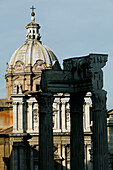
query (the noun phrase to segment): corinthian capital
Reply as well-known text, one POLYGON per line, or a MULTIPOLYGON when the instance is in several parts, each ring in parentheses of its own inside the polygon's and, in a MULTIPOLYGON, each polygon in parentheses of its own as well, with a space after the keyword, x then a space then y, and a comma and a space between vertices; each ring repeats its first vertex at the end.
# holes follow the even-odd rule
POLYGON ((52 110, 52 106, 54 99, 53 95, 50 93, 40 93, 38 97, 39 106, 39 110, 44 113, 50 112, 52 110))
POLYGON ((92 94, 92 95, 93 109, 99 111, 97 110, 101 110, 105 111, 106 109, 106 100, 107 100, 106 96, 107 92, 104 90, 95 90, 97 91, 93 91, 92 94))

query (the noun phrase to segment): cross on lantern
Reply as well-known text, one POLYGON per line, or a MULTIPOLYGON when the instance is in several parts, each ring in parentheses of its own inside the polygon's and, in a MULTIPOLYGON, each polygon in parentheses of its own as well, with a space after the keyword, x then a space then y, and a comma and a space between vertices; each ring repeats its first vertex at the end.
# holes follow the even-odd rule
POLYGON ((33 6, 29 9, 32 9, 32 12, 34 12, 34 9, 37 9, 33 7, 35 6, 31 5, 33 6))

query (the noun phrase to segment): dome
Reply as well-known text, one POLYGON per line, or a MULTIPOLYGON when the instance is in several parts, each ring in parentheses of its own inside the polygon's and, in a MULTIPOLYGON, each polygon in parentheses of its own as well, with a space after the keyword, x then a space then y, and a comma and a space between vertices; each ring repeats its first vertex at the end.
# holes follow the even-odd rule
POLYGON ((32 67, 36 62, 38 60, 43 60, 46 66, 49 67, 53 66, 56 62, 57 61, 58 61, 55 55, 52 50, 45 45, 40 42, 37 40, 29 40, 31 41, 26 41, 23 45, 14 52, 11 58, 9 63, 9 67, 12 66, 14 67, 17 61, 19 61, 23 62, 25 66, 31 65, 32 67))
POLYGON ((40 27, 38 23, 35 23, 35 14, 33 11, 31 14, 31 21, 26 27, 27 30, 26 39, 25 43, 18 48, 13 54, 9 62, 8 64, 7 62, 7 68, 5 76, 6 81, 7 95, 8 101, 10 98, 10 96, 13 92, 13 87, 19 87, 20 83, 21 84, 23 92, 28 91, 39 91, 41 88, 40 83, 42 70, 47 69, 61 70, 61 68, 56 56, 55 55, 52 50, 42 43, 40 40, 41 37, 39 31, 40 27))
POLYGON ((38 60, 43 60, 44 63, 46 67, 51 67, 55 65, 56 62, 58 67, 59 66, 60 66, 56 56, 55 55, 52 50, 45 45, 40 41, 41 35, 40 37, 39 31, 40 27, 38 23, 35 23, 35 13, 31 14, 31 21, 28 25, 27 23, 26 30, 27 28, 26 42, 14 52, 8 64, 10 69, 12 66, 14 69, 15 63, 19 61, 23 63, 25 67, 29 65, 33 66, 36 62, 38 60))

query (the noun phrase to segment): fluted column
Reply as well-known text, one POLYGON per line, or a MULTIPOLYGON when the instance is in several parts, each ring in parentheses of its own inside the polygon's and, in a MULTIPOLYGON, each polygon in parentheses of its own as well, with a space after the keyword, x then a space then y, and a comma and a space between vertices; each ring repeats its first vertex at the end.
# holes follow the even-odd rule
POLYGON ((71 159, 70 157, 71 165, 71 170, 84 170, 84 144, 83 127, 83 108, 84 98, 84 94, 80 93, 71 93, 70 98, 70 108, 71 124, 71 136, 70 140, 71 144, 71 159))
POLYGON ((18 170, 18 159, 19 155, 18 154, 18 150, 17 145, 16 147, 13 143, 13 170, 18 170))
POLYGON ((106 102, 106 91, 102 90, 96 90, 98 91, 94 91, 92 95, 93 107, 93 169, 96 170, 108 170, 108 152, 107 135, 107 119, 106 102))
POLYGON ((39 96, 39 127, 39 169, 42 170, 54 170, 54 164, 53 147, 53 138, 52 121, 52 109, 53 99, 54 99, 52 94, 50 93, 41 93, 39 96))
POLYGON ((26 156, 26 152, 25 148, 24 150, 25 146, 20 146, 19 149, 19 155, 20 159, 19 157, 20 161, 20 170, 27 170, 27 165, 26 156))

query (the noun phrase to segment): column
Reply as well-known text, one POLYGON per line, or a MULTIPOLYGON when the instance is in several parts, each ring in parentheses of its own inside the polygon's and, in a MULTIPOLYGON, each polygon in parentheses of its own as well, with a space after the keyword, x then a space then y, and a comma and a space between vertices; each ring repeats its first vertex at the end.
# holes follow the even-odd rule
POLYGON ((54 170, 54 162, 53 145, 53 138, 52 121, 52 107, 53 101, 54 99, 52 94, 50 93, 40 93, 38 100, 39 102, 39 169, 42 170, 54 170))
POLYGON ((17 123, 18 125, 17 119, 18 121, 17 116, 17 102, 13 102, 13 132, 16 132, 17 130, 17 123))
POLYGON ((87 94, 84 99, 85 100, 84 105, 84 129, 85 131, 89 131, 90 133, 90 96, 92 95, 87 96, 89 95, 87 94))
POLYGON ((33 155, 33 149, 34 148, 30 147, 30 170, 33 170, 34 169, 34 165, 33 167, 34 164, 33 155))
POLYGON ((96 170, 108 170, 108 152, 107 135, 107 119, 106 102, 106 91, 102 90, 97 90, 92 93, 93 109, 93 169, 96 170))
POLYGON ((62 113, 61 111, 62 115, 62 130, 65 131, 66 129, 66 122, 65 109, 65 102, 62 101, 62 113))
POLYGON ((17 145, 16 147, 14 143, 13 145, 13 170, 18 170, 18 162, 19 164, 18 159, 18 150, 17 145))
POLYGON ((60 112, 60 102, 57 103, 58 116, 57 119, 58 117, 57 121, 58 119, 58 129, 62 128, 60 126, 61 121, 60 112))
POLYGON ((25 148, 24 150, 25 146, 24 145, 23 146, 19 146, 19 152, 20 166, 20 170, 27 170, 27 164, 26 153, 27 155, 25 148))
POLYGON ((32 132, 33 130, 33 117, 32 113, 33 115, 32 110, 32 102, 29 102, 28 105, 29 105, 28 116, 28 132, 32 132))
POLYGON ((70 139, 71 147, 70 145, 71 159, 70 157, 71 169, 74 170, 84 170, 84 143, 83 126, 83 108, 84 98, 84 94, 80 93, 71 93, 70 96, 70 108, 71 124, 71 135, 70 139))
POLYGON ((18 129, 20 133, 23 133, 23 124, 26 122, 23 122, 23 105, 24 103, 23 102, 19 102, 19 106, 18 115, 18 129))
POLYGON ((57 111, 56 113, 57 105, 57 103, 53 103, 54 113, 54 128, 56 131, 57 127, 57 120, 56 116, 58 115, 56 115, 57 111))
POLYGON ((69 103, 66 103, 66 125, 67 123, 66 127, 68 132, 70 132, 70 108, 69 103))

